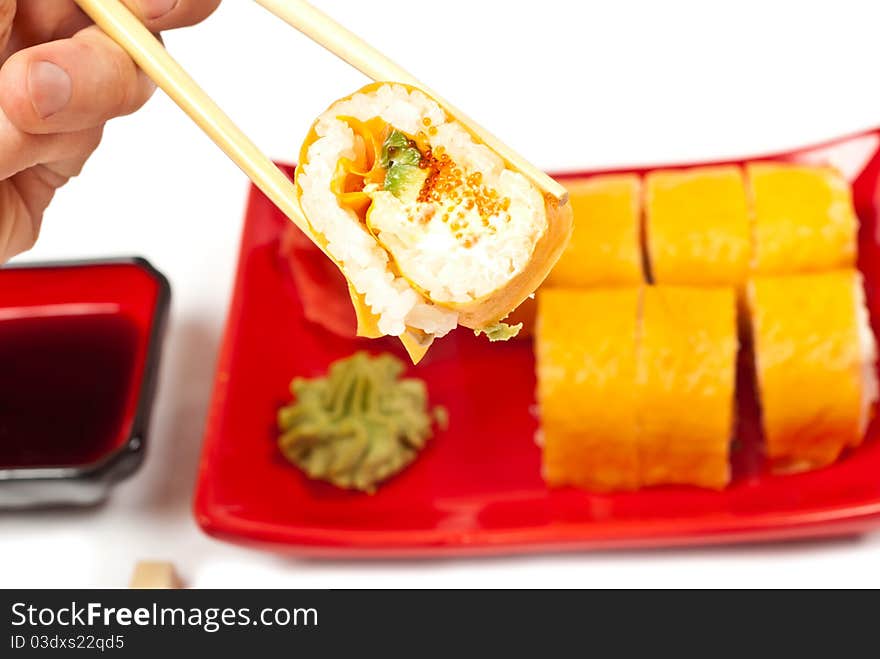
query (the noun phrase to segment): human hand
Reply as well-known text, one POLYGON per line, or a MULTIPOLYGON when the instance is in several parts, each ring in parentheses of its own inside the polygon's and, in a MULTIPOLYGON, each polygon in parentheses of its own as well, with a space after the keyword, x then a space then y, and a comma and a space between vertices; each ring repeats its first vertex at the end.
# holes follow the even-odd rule
MULTIPOLYGON (((43 214, 56 190, 79 172, 100 141, 104 123, 112 117, 130 114, 142 106, 155 90, 152 83, 123 50, 90 21, 70 0, 0 0, 0 264, 33 246, 40 230, 43 214)), ((153 32, 195 24, 211 14, 221 0, 122 0, 153 32)))

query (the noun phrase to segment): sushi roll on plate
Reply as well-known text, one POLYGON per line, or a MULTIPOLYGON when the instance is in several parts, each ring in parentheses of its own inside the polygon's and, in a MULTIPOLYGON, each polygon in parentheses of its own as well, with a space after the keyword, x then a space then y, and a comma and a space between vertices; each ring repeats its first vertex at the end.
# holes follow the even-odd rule
POLYGON ((716 166, 677 170, 657 170, 648 174, 645 182, 646 246, 650 272, 656 284, 711 286, 727 285, 739 288, 744 286, 748 276, 750 253, 750 231, 745 182, 742 170, 736 166, 716 166))
POLYGON ((757 275, 785 275, 853 267, 856 261, 858 225, 850 186, 838 171, 828 167, 805 166, 785 163, 755 162, 746 166, 753 204, 753 239, 752 271, 757 275))
POLYGON ((570 485, 598 492, 625 491, 660 485, 688 485, 721 490, 730 480, 729 453, 733 423, 737 337, 735 294, 733 288, 633 287, 608 289, 542 289, 538 296, 538 318, 535 344, 544 478, 550 487, 570 485))
POLYGON ((639 176, 634 174, 604 175, 565 181, 574 217, 574 231, 570 243, 548 278, 547 285, 557 287, 618 286, 633 286, 643 282, 642 261, 640 242, 641 226, 641 182, 639 176))
POLYGON ((509 333, 501 322, 541 284, 566 246, 571 232, 571 208, 543 195, 533 183, 480 141, 433 99, 415 88, 399 84, 375 83, 333 104, 315 123, 304 143, 295 179, 300 204, 310 224, 311 238, 333 259, 348 281, 362 336, 398 335, 416 362, 435 338, 442 337, 458 325, 488 332, 493 338, 503 338, 509 333))
POLYGON ((538 399, 542 424, 540 442, 543 446, 543 468, 545 481, 552 487, 570 485, 596 491, 633 490, 639 488, 635 387, 638 307, 641 293, 639 287, 606 290, 542 289, 538 296, 538 319, 535 344, 538 381, 538 399))
POLYGON ((640 478, 641 486, 680 484, 722 490, 730 481, 729 455, 734 427, 736 360, 738 348, 735 292, 732 287, 705 288, 699 287, 658 286, 645 288, 642 312, 637 378, 640 478))
POLYGON ((798 472, 826 466, 836 461, 845 448, 858 446, 862 441, 878 395, 875 341, 865 307, 861 276, 857 271, 851 269, 825 273, 758 278, 749 285, 749 304, 766 454, 772 470, 778 473, 798 472))

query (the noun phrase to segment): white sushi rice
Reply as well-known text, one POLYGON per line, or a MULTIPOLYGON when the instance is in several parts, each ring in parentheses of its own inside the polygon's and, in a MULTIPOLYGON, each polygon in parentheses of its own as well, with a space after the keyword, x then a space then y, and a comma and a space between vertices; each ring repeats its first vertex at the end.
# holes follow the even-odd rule
POLYGON ((861 373, 862 391, 859 424, 860 434, 864 435, 871 418, 871 411, 880 396, 880 385, 878 385, 877 369, 877 345, 871 327, 865 299, 863 279, 860 273, 856 277, 854 295, 856 306, 857 325, 861 358, 861 373))
POLYGON ((302 190, 301 205, 313 228, 326 238, 328 252, 340 263, 349 280, 378 318, 381 333, 398 336, 409 326, 440 337, 452 330, 458 323, 458 313, 443 305, 472 302, 501 288, 526 267, 537 244, 548 228, 543 196, 520 173, 507 169, 503 160, 484 145, 477 143, 459 123, 451 120, 437 103, 419 91, 410 91, 401 85, 386 84, 371 92, 357 94, 332 106, 316 123, 317 138, 309 148, 306 163, 298 179, 302 190), (348 124, 337 117, 349 117, 364 121, 377 117, 398 130, 413 136, 424 130, 426 118, 437 131, 428 139, 433 150, 442 147, 465 175, 480 172, 483 184, 511 202, 507 212, 484 219, 463 204, 452 209, 452 216, 461 213, 478 238, 466 248, 442 217, 450 209, 423 202, 403 202, 388 191, 371 192, 373 201, 368 218, 375 238, 354 212, 341 206, 331 188, 339 159, 355 157, 355 134, 348 124), (428 218, 418 223, 410 219, 413 215, 428 218))

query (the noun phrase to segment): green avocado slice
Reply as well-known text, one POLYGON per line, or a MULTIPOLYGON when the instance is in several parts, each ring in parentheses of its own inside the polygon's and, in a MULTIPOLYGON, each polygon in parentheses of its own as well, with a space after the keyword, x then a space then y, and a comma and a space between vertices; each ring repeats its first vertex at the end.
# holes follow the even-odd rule
POLYGON ((400 131, 393 130, 384 141, 381 154, 381 163, 386 172, 383 189, 390 192, 396 197, 404 201, 416 201, 428 176, 428 171, 419 167, 423 156, 413 141, 400 131))

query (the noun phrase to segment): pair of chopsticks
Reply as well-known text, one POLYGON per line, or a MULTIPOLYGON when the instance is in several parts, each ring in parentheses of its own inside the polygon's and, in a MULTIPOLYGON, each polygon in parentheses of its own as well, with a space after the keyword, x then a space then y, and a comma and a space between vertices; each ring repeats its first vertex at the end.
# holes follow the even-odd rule
MULTIPOLYGON (((157 85, 197 124, 277 207, 300 228, 307 232, 308 223, 300 208, 293 183, 235 124, 170 55, 158 39, 118 0, 75 0, 82 10, 111 38, 120 45, 157 85)), ((420 88, 434 98, 483 142, 524 174, 542 191, 563 203, 567 197, 565 188, 452 107, 375 49, 304 0, 255 0, 262 6, 375 81, 400 82, 420 88)))

